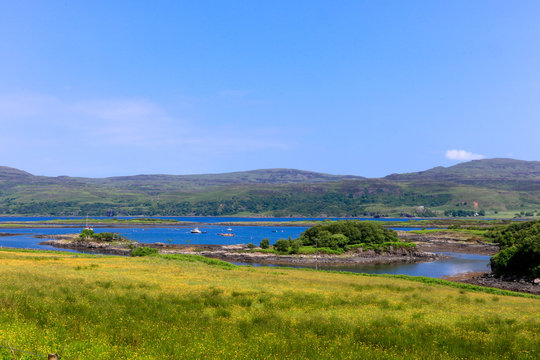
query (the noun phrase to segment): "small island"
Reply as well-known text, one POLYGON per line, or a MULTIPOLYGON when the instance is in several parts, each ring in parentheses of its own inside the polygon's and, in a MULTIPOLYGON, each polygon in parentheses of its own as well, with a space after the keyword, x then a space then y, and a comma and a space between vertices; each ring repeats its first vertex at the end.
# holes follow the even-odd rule
POLYGON ((95 233, 91 230, 84 229, 81 234, 73 234, 53 236, 53 240, 44 241, 41 244, 84 251, 124 255, 131 255, 139 248, 153 248, 164 254, 197 254, 233 262, 260 263, 287 265, 299 264, 314 265, 318 263, 332 265, 365 264, 435 260, 441 256, 429 252, 419 251, 415 243, 408 240, 399 239, 396 232, 376 223, 361 221, 333 221, 316 225, 304 231, 298 239, 280 239, 271 247, 269 239, 263 239, 258 247, 254 244, 222 245, 183 245, 159 243, 145 244, 132 241, 113 233, 95 233))

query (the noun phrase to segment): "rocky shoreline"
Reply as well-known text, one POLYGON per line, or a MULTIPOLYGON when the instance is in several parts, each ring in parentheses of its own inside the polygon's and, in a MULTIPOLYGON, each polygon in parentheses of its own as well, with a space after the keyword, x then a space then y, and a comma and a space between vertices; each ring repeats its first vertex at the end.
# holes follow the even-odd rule
POLYGON ((330 266, 340 266, 366 264, 385 264, 401 262, 410 262, 433 261, 442 258, 443 256, 431 253, 403 250, 393 250, 382 253, 378 253, 374 251, 367 251, 352 253, 347 253, 340 255, 329 255, 325 254, 313 255, 282 255, 252 252, 242 252, 246 250, 221 249, 221 250, 191 252, 168 250, 162 251, 162 253, 173 253, 196 254, 231 262, 242 263, 247 263, 285 265, 298 265, 315 266, 316 264, 330 266))
MULTIPOLYGON (((453 239, 444 239, 440 236, 418 235, 406 237, 410 239, 415 238, 417 245, 417 249, 393 249, 384 253, 378 253, 374 251, 365 251, 351 252, 340 255, 282 255, 267 253, 251 252, 247 245, 242 244, 234 245, 204 245, 188 244, 184 245, 159 243, 134 243, 138 246, 146 246, 158 249, 161 254, 180 254, 199 255, 235 263, 246 263, 291 266, 315 266, 316 264, 326 266, 341 266, 367 264, 382 264, 416 262, 429 262, 444 258, 444 255, 433 253, 425 250, 481 254, 490 255, 497 252, 498 248, 491 244, 475 243, 453 239)), ((69 234, 65 235, 36 235, 36 237, 50 239, 39 244, 75 250, 88 253, 94 253, 129 256, 130 252, 129 243, 114 244, 103 242, 95 242, 78 239, 78 234, 69 234)), ((536 283, 525 279, 509 278, 499 278, 490 273, 465 273, 453 276, 445 277, 446 280, 461 282, 482 286, 540 295, 540 279, 535 279, 536 283)))
POLYGON ((540 295, 540 279, 535 279, 531 281, 530 279, 510 277, 506 278, 496 276, 492 273, 466 273, 462 274, 459 274, 455 276, 445 277, 446 280, 454 281, 487 287, 497 288, 499 289, 532 294, 536 295, 540 295))
POLYGON ((396 231, 400 239, 415 242, 418 250, 429 252, 447 252, 466 253, 482 255, 495 255, 499 250, 498 245, 484 242, 478 239, 472 238, 467 234, 438 232, 438 233, 417 234, 406 231, 396 231))
MULTIPOLYGON (((230 262, 253 263, 284 265, 312 265, 319 264, 340 266, 344 265, 365 264, 384 264, 400 262, 411 262, 432 261, 445 257, 440 255, 406 248, 396 249, 391 249, 387 252, 382 253, 371 250, 350 252, 339 255, 320 254, 316 255, 282 255, 250 251, 249 247, 243 244, 233 245, 185 245, 158 243, 134 243, 138 246, 145 246, 158 249, 161 254, 195 254, 230 262)), ((112 243, 78 240, 78 234, 67 234, 65 235, 37 235, 37 237, 51 239, 40 242, 41 245, 49 245, 60 248, 64 248, 86 252, 122 255, 130 255, 129 243, 112 243)))

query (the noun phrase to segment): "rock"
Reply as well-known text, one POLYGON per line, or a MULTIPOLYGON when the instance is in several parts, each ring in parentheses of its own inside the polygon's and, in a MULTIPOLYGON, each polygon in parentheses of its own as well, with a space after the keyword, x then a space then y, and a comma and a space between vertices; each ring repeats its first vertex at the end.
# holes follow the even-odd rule
POLYGON ((533 280, 533 284, 538 285, 540 285, 540 278, 536 278, 533 280))

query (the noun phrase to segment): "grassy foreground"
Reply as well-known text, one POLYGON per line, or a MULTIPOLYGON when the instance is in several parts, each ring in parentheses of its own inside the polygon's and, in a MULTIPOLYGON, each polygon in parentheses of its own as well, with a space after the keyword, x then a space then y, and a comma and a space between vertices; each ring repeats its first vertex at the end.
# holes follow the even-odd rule
MULTIPOLYGON (((0 344, 38 354, 62 351, 63 359, 134 359, 253 358, 412 359, 472 358, 485 359, 538 359, 540 348, 540 299, 498 295, 392 277, 367 276, 267 267, 236 267, 216 260, 185 256, 131 258, 107 256, 76 255, 71 253, 0 250, 0 344)), ((0 346, 0 359, 32 359, 36 357, 8 351, 0 346)))

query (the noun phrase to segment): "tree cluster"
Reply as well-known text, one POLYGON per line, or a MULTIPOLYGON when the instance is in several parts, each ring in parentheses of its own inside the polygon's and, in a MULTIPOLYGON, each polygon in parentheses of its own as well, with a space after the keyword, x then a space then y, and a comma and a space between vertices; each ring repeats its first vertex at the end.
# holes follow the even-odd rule
POLYGON ((84 229, 79 236, 80 236, 81 239, 89 239, 95 241, 108 242, 119 241, 123 241, 121 242, 127 241, 127 238, 117 233, 105 232, 100 233, 96 233, 92 230, 88 229, 84 229))
POLYGON ((501 248, 498 254, 492 257, 490 261, 492 270, 496 275, 510 275, 523 276, 531 278, 540 277, 540 220, 520 223, 514 223, 501 229, 494 230, 488 234, 501 248))
POLYGON ((388 229, 377 223, 365 221, 348 221, 343 221, 331 222, 327 224, 320 224, 308 229, 300 235, 300 239, 304 245, 316 245, 322 247, 328 247, 332 249, 344 248, 349 245, 362 244, 380 244, 392 242, 400 242, 394 230, 388 229))

